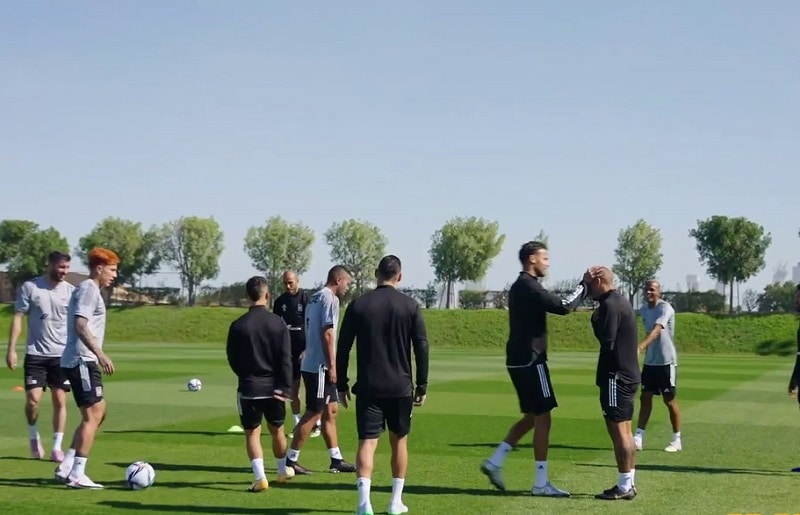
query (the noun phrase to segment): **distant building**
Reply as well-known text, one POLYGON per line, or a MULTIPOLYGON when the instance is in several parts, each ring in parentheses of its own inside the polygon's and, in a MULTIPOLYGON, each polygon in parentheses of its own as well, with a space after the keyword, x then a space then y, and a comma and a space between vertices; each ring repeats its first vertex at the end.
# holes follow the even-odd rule
POLYGON ((800 263, 799 261, 797 265, 793 267, 792 272, 792 282, 800 284, 800 263))
POLYGON ((698 276, 694 274, 691 274, 686 276, 687 291, 691 292, 695 291, 699 291, 700 287, 698 276))

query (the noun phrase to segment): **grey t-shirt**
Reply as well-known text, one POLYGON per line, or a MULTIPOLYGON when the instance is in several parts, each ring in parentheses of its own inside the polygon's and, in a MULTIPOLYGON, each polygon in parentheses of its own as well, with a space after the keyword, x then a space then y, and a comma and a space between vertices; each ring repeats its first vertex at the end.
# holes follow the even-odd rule
POLYGON ((675 313, 671 305, 660 298, 652 309, 647 303, 639 309, 642 316, 645 329, 648 334, 650 333, 656 324, 661 325, 663 328, 659 336, 647 347, 644 362, 645 365, 677 365, 677 353, 674 341, 675 313))
POLYGON ((335 340, 339 314, 339 299, 329 288, 324 287, 311 296, 306 307, 305 320, 306 350, 301 365, 301 371, 314 373, 319 372, 320 368, 328 369, 328 364, 325 355, 322 336, 322 329, 327 326, 333 326, 335 340))
POLYGON ((27 334, 26 355, 49 357, 58 357, 62 355, 67 339, 67 314, 70 297, 75 287, 66 281, 61 281, 53 287, 44 275, 25 282, 21 285, 15 304, 15 312, 27 314, 27 334))
POLYGON ((75 317, 79 316, 88 320, 88 329, 94 337, 96 344, 101 349, 103 345, 106 321, 106 306, 99 287, 93 279, 86 279, 76 288, 71 298, 69 306, 67 343, 61 358, 61 366, 67 368, 73 368, 79 365, 81 361, 97 361, 97 357, 83 344, 76 330, 75 317))

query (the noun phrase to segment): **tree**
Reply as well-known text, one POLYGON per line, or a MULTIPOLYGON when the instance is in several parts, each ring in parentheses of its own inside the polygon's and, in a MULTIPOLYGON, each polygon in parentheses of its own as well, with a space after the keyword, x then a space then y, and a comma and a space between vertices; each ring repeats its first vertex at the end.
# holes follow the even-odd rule
POLYGON ((618 237, 618 247, 614 250, 616 262, 612 267, 613 272, 617 275, 628 291, 629 302, 633 303, 636 293, 642 291, 647 281, 655 278, 656 274, 662 265, 663 256, 661 252, 662 237, 659 230, 651 226, 641 218, 635 224, 620 231, 618 237))
POLYGON ((4 220, 0 222, 0 264, 7 264, 19 253, 21 244, 24 239, 39 230, 39 226, 34 222, 26 220, 4 220))
POLYGON ((743 298, 743 305, 747 312, 753 312, 758 310, 759 304, 759 293, 755 290, 751 289, 747 289, 744 293, 743 298))
POLYGON ((218 223, 213 218, 202 218, 194 216, 188 216, 165 224, 161 230, 160 249, 163 259, 179 272, 182 285, 187 289, 187 305, 193 306, 196 299, 196 293, 203 281, 216 278, 219 273, 219 259, 224 249, 223 233, 218 223))
POLYGON ((733 286, 736 281, 743 282, 765 268, 765 253, 771 243, 771 235, 765 232, 763 227, 743 217, 731 217, 715 215, 705 220, 698 220, 696 228, 690 230, 689 236, 694 238, 701 263, 706 267, 708 275, 729 286, 729 310, 733 313, 733 286))
POLYGON ((368 222, 353 219, 349 219, 338 223, 334 223, 324 234, 326 242, 331 248, 330 255, 332 261, 345 266, 352 275, 355 293, 357 295, 363 292, 374 279, 374 272, 380 260, 385 254, 388 240, 378 227, 368 222))
POLYGON ((25 281, 42 273, 47 261, 47 256, 54 251, 60 251, 66 254, 70 253, 67 240, 54 228, 50 227, 46 229, 37 231, 25 238, 20 246, 20 253, 11 260, 8 265, 8 271, 10 282, 15 289, 25 281))
POLYGON ((545 244, 545 246, 549 246, 549 238, 548 236, 542 228, 533 240, 541 242, 545 244))
POLYGON ((429 251, 429 257, 437 279, 444 284, 447 297, 446 308, 450 308, 451 291, 455 283, 462 281, 476 281, 484 277, 492 261, 499 253, 505 240, 505 234, 499 234, 499 224, 475 217, 465 218, 457 217, 448 221, 432 235, 432 245, 429 251))
POLYGON ((790 313, 795 311, 795 298, 796 284, 790 281, 782 283, 775 283, 767 285, 764 290, 758 297, 758 308, 760 312, 779 312, 790 313))
POLYGON ((51 227, 43 230, 34 222, 23 220, 3 220, 0 224, 0 264, 6 265, 9 280, 14 290, 25 281, 41 274, 46 264, 48 254, 54 251, 60 251, 69 254, 69 246, 67 240, 55 229, 51 227))
POLYGON ((103 247, 114 251, 119 257, 121 261, 118 267, 118 274, 117 283, 135 287, 143 276, 149 275, 158 270, 161 258, 158 252, 159 248, 159 232, 157 227, 151 227, 148 231, 143 230, 141 223, 114 217, 107 217, 98 223, 91 232, 80 238, 78 246, 75 251, 84 264, 88 266, 88 255, 93 247, 103 247))
POLYGON ((315 240, 315 234, 311 228, 301 223, 292 224, 279 216, 275 216, 268 219, 264 225, 251 227, 247 231, 244 242, 244 250, 251 260, 252 266, 266 276, 270 290, 272 299, 277 298, 277 292, 280 288, 282 274, 287 270, 293 270, 300 276, 308 270, 312 256, 311 247, 315 240))

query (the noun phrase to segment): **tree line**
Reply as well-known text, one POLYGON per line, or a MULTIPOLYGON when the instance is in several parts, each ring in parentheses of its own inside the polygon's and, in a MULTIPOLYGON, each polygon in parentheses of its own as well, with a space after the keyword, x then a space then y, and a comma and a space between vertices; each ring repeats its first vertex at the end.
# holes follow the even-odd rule
MULTIPOLYGON (((158 226, 145 227, 139 222, 113 217, 104 218, 87 234, 81 237, 72 253, 66 239, 53 227, 43 228, 29 220, 0 220, 0 265, 4 265, 13 286, 40 273, 47 254, 55 249, 74 254, 85 264, 90 248, 101 246, 115 250, 122 260, 117 283, 136 291, 141 278, 166 268, 177 272, 187 294, 186 303, 193 306, 203 282, 217 278, 220 271, 219 260, 224 249, 224 232, 214 217, 185 216, 158 226)), ((765 268, 765 254, 773 239, 762 226, 746 218, 716 215, 698 222, 687 235, 694 239, 699 261, 709 276, 727 285, 729 293, 729 309, 733 309, 733 286, 747 280, 765 268)), ((450 293, 458 282, 482 280, 506 241, 498 222, 474 216, 452 218, 432 235, 428 255, 437 283, 444 287, 449 308, 450 293)), ((280 291, 282 271, 290 269, 302 275, 309 269, 316 235, 308 225, 275 216, 247 230, 242 247, 254 267, 267 278, 272 291, 280 291)), ((349 219, 333 223, 322 235, 330 250, 330 260, 348 267, 353 276, 354 294, 358 295, 372 285, 374 265, 386 252, 388 240, 379 227, 367 221, 349 219)), ((619 281, 632 300, 650 278, 657 278, 663 262, 661 231, 642 219, 619 231, 613 269, 619 281)), ((543 228, 535 238, 548 243, 548 237, 543 228)))

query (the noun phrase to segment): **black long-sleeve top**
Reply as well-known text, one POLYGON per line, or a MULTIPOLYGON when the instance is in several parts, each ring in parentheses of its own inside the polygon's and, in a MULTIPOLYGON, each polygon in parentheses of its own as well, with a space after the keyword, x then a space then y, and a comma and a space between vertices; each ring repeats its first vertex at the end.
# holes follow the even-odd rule
POLYGON ((243 315, 230 324, 226 348, 227 357, 230 368, 238 376, 238 391, 243 398, 268 398, 274 395, 275 390, 281 390, 284 396, 289 396, 292 377, 291 344, 288 328, 281 317, 272 313, 264 306, 253 306, 243 315))
POLYGON ((566 315, 576 308, 585 297, 586 289, 582 281, 568 297, 562 298, 546 290, 535 276, 523 271, 512 285, 509 291, 508 313, 509 319, 509 335, 506 346, 506 366, 517 367, 546 361, 548 345, 547 328, 547 313, 566 315))
POLYGON ((629 301, 616 290, 611 290, 598 299, 599 307, 593 312, 591 321, 594 333, 599 342, 600 348, 597 365, 596 382, 598 386, 605 384, 609 377, 615 377, 620 383, 631 384, 637 384, 641 382, 641 377, 638 359, 638 322, 634 311, 629 301))
POLYGON ((792 377, 796 379, 800 383, 800 326, 799 324, 797 334, 797 353, 795 365, 793 370, 792 377))
POLYGON ((274 302, 273 307, 273 312, 281 317, 289 328, 292 346, 292 351, 295 356, 299 356, 305 349, 306 344, 305 333, 305 310, 308 304, 308 295, 303 289, 292 295, 287 292, 282 293, 274 302))
POLYGON ((350 353, 355 339, 356 345, 357 375, 352 393, 377 398, 399 398, 425 394, 427 389, 429 362, 429 352, 426 329, 419 304, 412 298, 387 285, 381 286, 360 296, 348 305, 343 318, 337 344, 336 361, 337 382, 339 391, 347 391, 349 382, 348 371, 350 353), (416 373, 416 388, 415 390, 411 362, 412 346, 414 354, 416 373))

